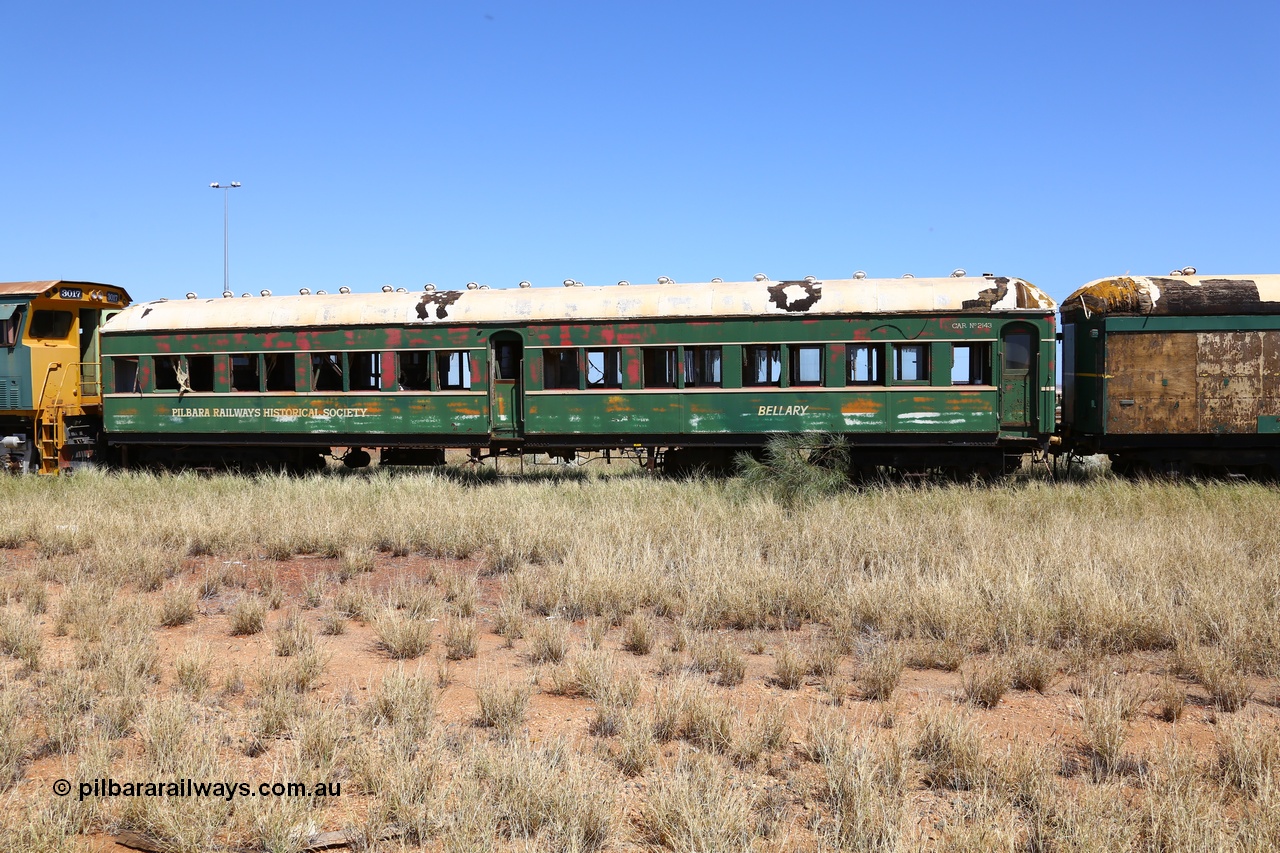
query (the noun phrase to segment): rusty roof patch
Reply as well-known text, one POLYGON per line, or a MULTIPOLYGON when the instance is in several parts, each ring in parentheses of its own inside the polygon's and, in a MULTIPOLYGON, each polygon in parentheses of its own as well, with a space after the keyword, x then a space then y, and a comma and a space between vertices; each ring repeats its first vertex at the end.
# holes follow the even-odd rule
POLYGON ((822 297, 822 282, 801 281, 781 281, 766 288, 769 295, 769 301, 778 308, 790 313, 805 312, 812 308, 822 297), (803 292, 802 296, 797 293, 793 296, 789 296, 787 290, 803 292))
POLYGON ((1146 315, 1169 316, 1280 314, 1280 275, 1233 276, 1121 277, 1096 280, 1073 292, 1062 305, 1063 318, 1084 319, 1097 315, 1146 315))

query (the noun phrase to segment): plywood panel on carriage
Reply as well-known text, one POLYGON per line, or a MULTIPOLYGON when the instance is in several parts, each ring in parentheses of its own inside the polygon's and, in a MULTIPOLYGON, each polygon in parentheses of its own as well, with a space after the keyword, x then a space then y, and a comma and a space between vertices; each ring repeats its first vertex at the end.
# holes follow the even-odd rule
POLYGON ((1134 434, 1189 433, 1196 431, 1198 422, 1196 369, 1197 337, 1194 333, 1115 333, 1107 339, 1108 409, 1108 432, 1134 434))

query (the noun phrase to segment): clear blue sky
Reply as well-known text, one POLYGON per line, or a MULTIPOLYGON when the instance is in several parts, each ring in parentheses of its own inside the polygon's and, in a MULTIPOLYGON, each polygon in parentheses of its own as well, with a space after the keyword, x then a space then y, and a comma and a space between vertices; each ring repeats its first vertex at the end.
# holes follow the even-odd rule
POLYGON ((240 180, 231 197, 231 277, 234 290, 440 285, 587 282, 740 279, 762 271, 772 277, 942 275, 955 267, 1028 277, 1059 299, 1085 280, 1123 272, 1160 273, 1189 264, 1217 273, 1280 272, 1280 59, 1280 4, 1153 3, 495 2, 476 3, 281 2, 7 3, 0 12, 3 180, 0 186, 0 280, 67 278, 118 283, 142 299, 222 290, 222 197, 208 182, 240 180))

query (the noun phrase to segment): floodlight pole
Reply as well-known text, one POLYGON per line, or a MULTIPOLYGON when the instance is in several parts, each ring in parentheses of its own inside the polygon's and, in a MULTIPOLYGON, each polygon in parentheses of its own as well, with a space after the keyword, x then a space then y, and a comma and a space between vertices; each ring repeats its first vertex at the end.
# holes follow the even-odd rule
POLYGON ((217 182, 212 182, 209 187, 224 190, 224 282, 223 293, 230 292, 229 285, 229 190, 241 187, 241 182, 233 181, 228 184, 221 184, 217 182))

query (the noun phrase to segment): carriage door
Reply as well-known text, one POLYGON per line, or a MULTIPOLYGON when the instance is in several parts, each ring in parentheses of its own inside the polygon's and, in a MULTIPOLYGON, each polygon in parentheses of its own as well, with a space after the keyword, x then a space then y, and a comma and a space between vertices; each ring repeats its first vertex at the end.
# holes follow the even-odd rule
POLYGON ((1022 324, 1010 324, 1002 328, 1001 343, 1001 428, 1027 428, 1032 426, 1035 402, 1037 398, 1035 386, 1037 337, 1033 328, 1022 324))
POLYGON ((499 332, 490 337, 490 403, 491 435, 495 438, 518 438, 522 431, 522 418, 523 396, 522 392, 523 348, 521 336, 513 332, 499 332))

